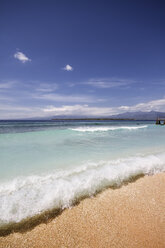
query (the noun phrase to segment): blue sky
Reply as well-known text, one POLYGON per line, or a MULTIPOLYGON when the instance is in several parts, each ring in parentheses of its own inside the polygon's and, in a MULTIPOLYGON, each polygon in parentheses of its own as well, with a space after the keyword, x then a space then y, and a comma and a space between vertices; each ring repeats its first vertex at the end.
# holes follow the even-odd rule
POLYGON ((127 111, 148 111, 152 110, 165 111, 165 2, 158 0, 114 0, 98 1, 90 0, 76 1, 30 0, 18 1, 0 0, 0 45, 1 49, 0 62, 0 119, 43 117, 62 115, 106 116, 127 111))

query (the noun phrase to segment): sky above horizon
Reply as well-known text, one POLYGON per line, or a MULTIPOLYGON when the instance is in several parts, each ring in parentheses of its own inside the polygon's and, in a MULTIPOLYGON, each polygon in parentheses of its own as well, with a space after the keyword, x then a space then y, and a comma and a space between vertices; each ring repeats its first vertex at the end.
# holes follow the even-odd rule
POLYGON ((9 119, 43 117, 63 115, 104 116, 131 111, 148 111, 153 110, 165 112, 165 1, 161 0, 105 0, 85 0, 81 1, 75 0, 70 1, 62 0, 58 1, 48 0, 33 1, 29 0, 20 1, 0 0, 0 45, 1 49, 0 62, 0 119, 9 119))

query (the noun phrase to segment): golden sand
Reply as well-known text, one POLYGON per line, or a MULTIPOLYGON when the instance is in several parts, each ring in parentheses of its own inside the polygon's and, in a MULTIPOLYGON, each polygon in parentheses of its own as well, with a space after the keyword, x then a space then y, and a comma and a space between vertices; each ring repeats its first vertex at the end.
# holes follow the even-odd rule
POLYGON ((153 176, 146 176, 126 185, 125 185, 118 189, 108 189, 94 197, 83 200, 76 206, 70 209, 66 209, 62 214, 55 218, 47 224, 41 224, 37 226, 32 230, 25 233, 14 233, 4 237, 0 237, 0 248, 5 247, 20 248, 52 248, 56 247, 61 248, 114 248, 165 248, 165 174, 161 173, 153 176))

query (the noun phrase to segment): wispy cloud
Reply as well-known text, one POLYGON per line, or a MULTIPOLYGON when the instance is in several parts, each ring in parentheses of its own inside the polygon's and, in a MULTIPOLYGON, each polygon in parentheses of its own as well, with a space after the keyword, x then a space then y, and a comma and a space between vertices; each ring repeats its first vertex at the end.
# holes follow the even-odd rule
POLYGON ((27 57, 24 53, 20 52, 16 52, 14 55, 15 56, 13 57, 17 59, 23 63, 25 63, 29 61, 30 63, 31 59, 27 57))
MULTIPOLYGON (((115 114, 126 112, 139 111, 150 111, 152 110, 165 112, 165 97, 163 98, 143 102, 139 98, 135 99, 137 104, 131 105, 131 101, 126 105, 119 105, 114 107, 112 97, 111 99, 105 98, 102 99, 99 94, 89 93, 90 94, 81 93, 77 94, 74 90, 71 94, 55 82, 38 81, 2 80, 0 80, 0 119, 22 118, 45 117, 60 115, 97 116, 109 116, 115 114)), ((86 83, 90 83, 92 87, 104 88, 119 87, 126 87, 127 84, 132 84, 136 82, 132 80, 121 79, 117 79, 113 81, 109 79, 104 80, 98 79, 97 80, 91 79, 86 83)), ((90 88, 90 90, 95 90, 94 88, 90 88)))
POLYGON ((91 96, 81 95, 70 95, 58 94, 54 94, 50 93, 50 94, 43 93, 41 94, 32 94, 32 98, 34 99, 38 99, 50 101, 59 102, 64 102, 68 103, 67 102, 73 103, 77 102, 75 103, 83 102, 88 103, 95 102, 96 100, 95 98, 91 96))
POLYGON ((165 98, 161 99, 159 99, 152 101, 150 101, 145 103, 141 103, 131 106, 106 107, 102 107, 90 106, 87 104, 80 104, 56 106, 52 105, 45 106, 41 107, 33 106, 21 106, 5 104, 4 105, 0 104, 0 119, 29 118, 43 117, 48 118, 52 116, 64 115, 73 116, 94 116, 92 117, 99 116, 105 116, 105 117, 120 113, 126 112, 127 111, 131 112, 132 111, 149 111, 153 110, 158 111, 164 111, 165 107, 165 98))
POLYGON ((90 94, 77 94, 75 93, 71 94, 59 93, 59 91, 60 85, 56 83, 52 82, 27 81, 9 81, 5 82, 3 81, 1 82, 0 83, 0 95, 1 99, 6 99, 10 96, 11 99, 15 99, 20 104, 24 101, 33 101, 45 104, 47 102, 51 104, 53 102, 58 102, 64 104, 73 103, 85 103, 102 102, 106 100, 92 95, 90 94), (15 82, 15 88, 13 85, 15 82), (12 89, 11 91, 11 87, 13 87, 12 89))
POLYGON ((73 71, 73 67, 71 65, 67 64, 63 69, 63 70, 68 71, 73 71))
POLYGON ((29 107, 14 105, 0 104, 0 119, 17 119, 30 118, 43 117, 47 116, 41 108, 32 106, 27 106, 29 107))
POLYGON ((38 88, 37 86, 36 91, 46 93, 50 93, 56 91, 58 88, 58 84, 54 83, 39 83, 38 88))
POLYGON ((132 84, 137 83, 137 81, 129 79, 113 78, 94 78, 86 81, 74 83, 68 83, 69 87, 73 87, 77 85, 87 85, 96 88, 104 89, 113 88, 125 88, 127 85, 127 87, 132 84))
POLYGON ((10 92, 11 93, 14 87, 17 83, 17 81, 11 81, 3 80, 5 81, 0 81, 0 103, 4 102, 7 103, 15 101, 15 99, 11 96, 10 92))
POLYGON ((9 89, 13 87, 13 85, 17 83, 17 81, 0 81, 0 90, 3 89, 1 90, 5 89, 9 89))
POLYGON ((16 100, 12 97, 8 96, 1 96, 0 94, 0 102, 7 102, 7 103, 15 101, 16 100))
POLYGON ((134 80, 126 79, 109 78, 105 78, 101 79, 91 79, 88 81, 83 83, 97 88, 112 88, 123 87, 130 84, 135 83, 135 81, 134 80))

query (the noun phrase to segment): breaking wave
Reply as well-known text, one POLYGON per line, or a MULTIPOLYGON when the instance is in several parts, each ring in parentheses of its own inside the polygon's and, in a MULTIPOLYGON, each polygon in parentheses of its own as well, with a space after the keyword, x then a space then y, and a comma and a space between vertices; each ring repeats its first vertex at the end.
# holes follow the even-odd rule
POLYGON ((101 161, 97 163, 89 162, 76 169, 55 172, 52 174, 37 176, 38 175, 17 178, 12 181, 4 183, 0 185, 0 229, 11 223, 17 223, 23 220, 53 209, 63 209, 69 207, 77 200, 83 197, 90 196, 103 189, 110 186, 120 186, 125 181, 129 181, 130 179, 139 175, 152 174, 163 171, 165 171, 165 153, 162 154, 143 156, 130 157, 126 159, 119 159, 112 161, 101 161))
POLYGON ((72 128, 71 130, 75 131, 84 132, 91 132, 104 131, 108 131, 123 130, 134 130, 143 128, 147 128, 149 126, 145 125, 142 125, 144 126, 127 126, 109 127, 103 126, 105 127, 82 127, 72 128))

